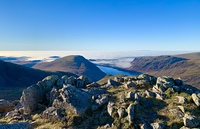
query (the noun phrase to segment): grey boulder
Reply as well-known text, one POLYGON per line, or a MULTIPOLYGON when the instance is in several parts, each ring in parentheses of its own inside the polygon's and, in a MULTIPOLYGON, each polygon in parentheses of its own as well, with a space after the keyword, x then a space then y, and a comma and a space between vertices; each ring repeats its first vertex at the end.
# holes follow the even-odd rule
POLYGON ((41 115, 42 118, 48 119, 52 121, 60 121, 64 120, 64 115, 63 117, 62 111, 63 110, 52 107, 47 108, 44 112, 43 110, 43 113, 41 115))
POLYGON ((64 86, 64 88, 63 88, 61 93, 60 94, 62 98, 63 102, 65 105, 66 110, 68 110, 79 115, 83 115, 86 111, 91 105, 91 95, 90 95, 86 92, 73 86, 64 86))
POLYGON ((22 95, 20 99, 20 103, 21 103, 24 109, 24 113, 27 114, 29 114, 37 108, 38 104, 38 102, 42 102, 45 99, 44 94, 45 96, 44 92, 44 88, 41 86, 37 85, 33 85, 27 88, 28 89, 23 90, 22 95))
POLYGON ((193 93, 192 96, 192 98, 194 102, 197 106, 200 106, 200 94, 193 93))
POLYGON ((128 119, 129 123, 132 123, 133 122, 135 113, 134 114, 135 105, 134 104, 130 104, 128 108, 127 107, 128 119))
POLYGON ((98 95, 92 106, 92 109, 93 111, 98 109, 107 103, 108 103, 108 95, 98 95))

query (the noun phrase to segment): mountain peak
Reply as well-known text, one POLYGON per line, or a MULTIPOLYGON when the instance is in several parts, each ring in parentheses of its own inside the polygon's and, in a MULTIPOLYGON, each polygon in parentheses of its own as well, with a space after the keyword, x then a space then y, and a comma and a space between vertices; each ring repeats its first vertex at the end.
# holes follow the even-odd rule
POLYGON ((39 63, 33 66, 33 68, 44 70, 51 71, 60 71, 69 72, 73 73, 77 75, 84 75, 88 76, 91 80, 96 81, 104 77, 106 74, 103 72, 95 65, 88 60, 83 57, 84 56, 78 55, 69 55, 71 56, 66 56, 62 58, 57 59, 51 62, 49 62, 39 63))

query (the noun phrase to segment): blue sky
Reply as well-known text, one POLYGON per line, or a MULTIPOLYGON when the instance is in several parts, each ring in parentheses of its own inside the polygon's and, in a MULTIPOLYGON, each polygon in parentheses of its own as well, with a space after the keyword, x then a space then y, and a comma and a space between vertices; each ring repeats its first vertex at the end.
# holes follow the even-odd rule
POLYGON ((200 51, 200 0, 0 0, 0 50, 53 50, 76 51, 123 51, 146 50, 189 51, 200 51))

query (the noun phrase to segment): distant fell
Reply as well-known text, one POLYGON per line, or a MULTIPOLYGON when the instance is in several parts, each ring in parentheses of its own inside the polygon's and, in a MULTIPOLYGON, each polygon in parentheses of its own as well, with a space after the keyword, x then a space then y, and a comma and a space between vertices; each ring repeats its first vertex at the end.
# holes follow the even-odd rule
POLYGON ((73 73, 77 75, 84 75, 88 77, 93 81, 96 81, 104 77, 106 74, 103 72, 95 65, 86 59, 82 56, 78 55, 72 55, 57 59, 51 62, 47 62, 39 63, 33 66, 33 68, 44 70, 51 71, 56 71, 69 72, 73 73))
POLYGON ((187 53, 189 54, 185 54, 170 56, 159 56, 143 57, 139 57, 134 59, 131 63, 132 64, 129 70, 132 70, 145 73, 151 74, 158 77, 158 76, 162 75, 176 77, 174 78, 179 78, 179 77, 189 84, 196 87, 196 88, 200 89, 200 53, 187 53))
POLYGON ((168 68, 171 65, 177 62, 187 60, 187 59, 179 57, 167 56, 154 56, 150 57, 139 57, 134 59, 131 63, 131 67, 128 69, 145 72, 156 71, 168 68))

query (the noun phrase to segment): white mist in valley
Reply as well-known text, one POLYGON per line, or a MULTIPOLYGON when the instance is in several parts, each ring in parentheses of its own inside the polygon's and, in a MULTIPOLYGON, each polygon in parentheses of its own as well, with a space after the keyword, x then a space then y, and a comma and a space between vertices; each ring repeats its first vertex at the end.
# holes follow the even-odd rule
MULTIPOLYGON (((122 67, 127 67, 131 64, 129 63, 135 58, 133 57, 144 56, 150 56, 165 55, 169 55, 187 53, 184 51, 156 51, 143 50, 139 51, 0 51, 0 56, 7 57, 17 57, 20 61, 35 60, 41 60, 45 62, 49 62, 50 61, 55 60, 54 56, 62 57, 70 55, 81 55, 88 59, 113 59, 115 60, 108 60, 106 61, 109 62, 115 63, 117 66, 122 67)), ((104 60, 105 62, 106 60, 104 60)))

